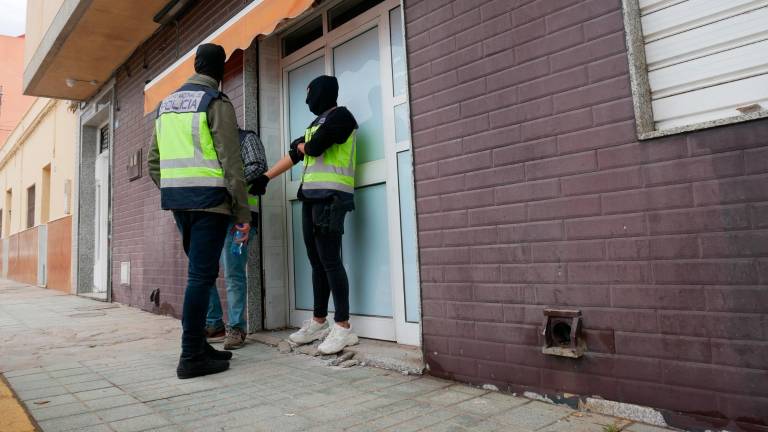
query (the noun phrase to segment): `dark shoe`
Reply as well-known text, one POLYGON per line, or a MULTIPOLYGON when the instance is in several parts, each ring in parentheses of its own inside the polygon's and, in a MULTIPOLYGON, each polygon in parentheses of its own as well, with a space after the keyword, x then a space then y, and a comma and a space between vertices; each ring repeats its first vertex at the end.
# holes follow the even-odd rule
POLYGON ((229 361, 223 360, 215 360, 203 355, 201 359, 190 360, 180 359, 177 369, 177 377, 180 379, 186 379, 208 375, 219 373, 225 371, 229 368, 229 361))
POLYGON ((241 348, 245 343, 246 333, 238 327, 228 328, 224 344, 224 350, 232 350, 241 348))
POLYGON ((217 360, 230 360, 233 355, 231 352, 225 351, 221 351, 217 350, 212 346, 206 342, 205 347, 205 352, 210 359, 217 360))
POLYGON ((206 325, 205 330, 205 334, 207 339, 223 338, 226 334, 226 330, 225 325, 221 324, 216 326, 210 326, 206 325))

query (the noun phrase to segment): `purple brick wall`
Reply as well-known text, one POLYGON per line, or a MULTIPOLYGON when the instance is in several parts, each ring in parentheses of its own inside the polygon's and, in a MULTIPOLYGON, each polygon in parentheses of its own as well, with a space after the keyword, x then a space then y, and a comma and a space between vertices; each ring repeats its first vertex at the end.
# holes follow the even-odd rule
POLYGON ((505 390, 590 395, 665 409, 671 421, 686 426, 697 420, 731 429, 768 430, 768 231, 768 120, 638 142, 636 138, 620 0, 407 0, 405 13, 410 76, 422 284, 424 347, 431 374, 479 384, 492 383, 505 390), (541 355, 543 310, 547 305, 582 309, 589 353, 578 361, 541 355))
MULTIPOLYGON (((159 192, 146 172, 146 159, 153 131, 154 115, 143 116, 143 89, 146 81, 151 80, 176 60, 177 44, 175 29, 171 27, 158 32, 139 48, 116 74, 117 111, 115 119, 119 122, 115 134, 113 185, 112 288, 114 301, 153 311, 180 317, 187 262, 171 213, 160 210, 159 192), (131 155, 141 148, 143 152, 142 177, 129 183, 125 168, 131 155), (131 286, 120 286, 120 264, 130 260, 132 268, 131 286), (161 293, 161 305, 158 310, 149 300, 149 293, 157 287, 161 293)), ((198 2, 194 8, 180 20, 179 29, 178 52, 183 55, 244 7, 250 1, 238 0, 214 2, 198 2)), ((242 78, 242 52, 236 52, 228 61, 224 89, 234 104, 241 124, 243 119, 242 78)))

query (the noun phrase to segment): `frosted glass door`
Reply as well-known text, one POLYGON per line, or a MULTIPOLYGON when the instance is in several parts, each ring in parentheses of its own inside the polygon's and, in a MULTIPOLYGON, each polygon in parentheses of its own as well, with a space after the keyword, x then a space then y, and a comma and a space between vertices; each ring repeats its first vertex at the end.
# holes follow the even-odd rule
POLYGON ((350 309, 353 314, 384 317, 393 317, 390 280, 389 249, 387 210, 385 155, 380 54, 379 45, 379 30, 377 26, 333 48, 333 68, 340 85, 339 104, 348 108, 354 114, 359 126, 357 137, 357 171, 356 210, 347 217, 343 244, 345 265, 348 270, 350 282, 350 309))
MULTIPOLYGON (((314 118, 305 103, 307 84, 318 75, 334 73, 339 82, 339 105, 347 107, 356 118, 359 128, 357 132, 357 171, 356 210, 347 216, 343 241, 343 257, 350 281, 350 313, 358 316, 393 317, 390 277, 386 180, 381 71, 378 28, 373 28, 340 44, 332 49, 332 71, 325 71, 325 57, 320 57, 288 72, 288 106, 290 140, 300 136, 314 118)), ((311 310, 313 306, 311 271, 302 236, 301 203, 294 200, 291 204, 293 259, 294 307, 298 310, 311 310)), ((297 165, 292 172, 292 182, 300 181, 302 165, 297 165)))

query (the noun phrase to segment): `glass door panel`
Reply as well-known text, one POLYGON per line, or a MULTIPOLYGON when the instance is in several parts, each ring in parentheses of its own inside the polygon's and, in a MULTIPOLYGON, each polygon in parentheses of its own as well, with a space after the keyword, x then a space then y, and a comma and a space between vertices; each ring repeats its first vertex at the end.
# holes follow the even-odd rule
POLYGON ((356 210, 348 214, 345 223, 345 233, 343 237, 343 258, 350 282, 350 310, 353 314, 384 317, 393 317, 390 282, 389 247, 387 224, 387 213, 385 207, 387 198, 385 183, 357 189, 355 198, 356 210))
POLYGON ((333 52, 334 70, 339 83, 339 105, 347 107, 355 117, 359 126, 357 138, 357 164, 359 165, 384 158, 384 138, 382 106, 378 28, 374 28, 334 48, 333 52))
POLYGON ((406 56, 401 9, 398 7, 390 11, 390 39, 392 67, 393 97, 402 97, 406 96, 407 79, 406 56))
POLYGON ((295 290, 294 303, 294 308, 302 310, 313 310, 312 272, 307 255, 306 247, 303 240, 302 227, 302 202, 295 200, 291 202, 292 231, 293 261, 293 277, 295 290))

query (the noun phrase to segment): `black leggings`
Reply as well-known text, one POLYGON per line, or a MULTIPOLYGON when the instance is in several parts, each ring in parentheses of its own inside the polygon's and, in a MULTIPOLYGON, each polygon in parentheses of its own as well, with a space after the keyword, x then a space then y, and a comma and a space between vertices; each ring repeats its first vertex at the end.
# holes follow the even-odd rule
POLYGON ((302 214, 303 235, 308 257, 312 268, 312 274, 314 305, 314 317, 323 318, 327 317, 329 298, 332 292, 335 307, 334 322, 340 322, 349 321, 349 287, 347 275, 343 265, 341 248, 342 244, 342 232, 321 232, 316 228, 316 224, 313 218, 313 207, 327 205, 323 203, 303 202, 302 214))

